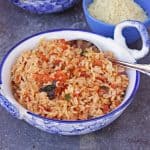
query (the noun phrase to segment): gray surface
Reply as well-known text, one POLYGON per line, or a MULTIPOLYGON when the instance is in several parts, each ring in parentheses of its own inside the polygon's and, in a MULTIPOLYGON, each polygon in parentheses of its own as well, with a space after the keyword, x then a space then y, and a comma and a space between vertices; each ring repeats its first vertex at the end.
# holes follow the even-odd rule
MULTIPOLYGON (((80 136, 74 136, 70 137, 66 136, 51 135, 35 128, 22 121, 15 119, 10 115, 0 106, 0 150, 55 150, 53 149, 62 150, 79 150, 77 149, 86 150, 124 150, 149 150, 150 146, 150 95, 150 78, 142 75, 140 87, 134 101, 128 108, 121 116, 121 117, 109 126, 101 130, 88 135, 80 136)), ((40 16, 28 13, 16 7, 11 4, 6 0, 0 0, 0 58, 18 41, 32 34, 46 30, 58 28, 77 28, 88 29, 84 19, 80 4, 74 8, 70 10, 60 14, 46 15, 40 15, 40 16)), ((150 56, 146 56, 148 57, 141 62, 150 63, 150 56)))

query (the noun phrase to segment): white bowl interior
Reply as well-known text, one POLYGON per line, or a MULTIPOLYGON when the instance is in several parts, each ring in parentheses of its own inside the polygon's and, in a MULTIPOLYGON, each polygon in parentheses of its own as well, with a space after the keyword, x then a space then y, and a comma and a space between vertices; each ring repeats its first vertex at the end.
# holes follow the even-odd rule
MULTIPOLYGON (((10 52, 8 56, 5 60, 3 65, 1 77, 2 81, 2 92, 5 97, 20 110, 21 113, 25 113, 28 111, 19 104, 17 102, 14 98, 11 89, 10 78, 12 65, 15 63, 16 59, 22 52, 27 51, 37 46, 37 45, 41 39, 41 38, 50 39, 61 39, 63 38, 67 40, 80 39, 86 40, 92 42, 98 47, 102 49, 104 51, 112 51, 118 59, 133 63, 136 61, 135 60, 125 49, 120 46, 116 44, 114 40, 100 36, 90 33, 81 31, 77 31, 68 30, 64 31, 58 31, 40 34, 26 40, 22 42, 10 52)), ((131 95, 134 89, 134 87, 136 83, 136 71, 128 69, 127 72, 129 79, 129 85, 124 99, 121 105, 126 102, 126 101, 131 95)))

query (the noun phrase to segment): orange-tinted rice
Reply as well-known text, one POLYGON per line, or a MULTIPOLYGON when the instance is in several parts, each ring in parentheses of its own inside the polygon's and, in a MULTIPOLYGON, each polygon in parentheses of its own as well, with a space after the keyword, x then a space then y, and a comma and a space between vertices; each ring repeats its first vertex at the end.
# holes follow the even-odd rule
POLYGON ((12 68, 11 79, 12 89, 14 96, 18 102, 30 111, 36 114, 49 118, 57 119, 62 120, 80 120, 92 118, 96 117, 101 116, 110 112, 118 106, 122 101, 124 97, 128 84, 128 78, 125 73, 125 69, 116 64, 114 64, 105 56, 110 54, 104 54, 101 50, 99 53, 95 52, 93 46, 86 48, 81 48, 73 46, 64 40, 45 40, 43 39, 36 48, 25 52, 19 56, 16 61, 12 68), (41 88, 54 84, 52 83, 55 82, 56 86, 53 92, 53 98, 49 98, 47 92, 41 91, 41 88))

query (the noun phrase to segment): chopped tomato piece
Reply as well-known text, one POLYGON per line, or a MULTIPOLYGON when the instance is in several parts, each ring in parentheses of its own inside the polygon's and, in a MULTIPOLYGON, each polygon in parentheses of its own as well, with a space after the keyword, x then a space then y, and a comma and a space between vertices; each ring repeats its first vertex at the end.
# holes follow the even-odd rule
POLYGON ((103 77, 96 77, 97 80, 102 80, 100 81, 106 82, 107 79, 103 77))
POLYGON ((22 76, 18 75, 17 74, 15 83, 20 83, 21 79, 21 77, 22 76))
POLYGON ((59 65, 61 62, 61 60, 55 60, 54 63, 54 65, 59 65))
MULTIPOLYGON (((75 68, 73 71, 74 76, 75 75, 79 73, 80 72, 85 72, 85 68, 83 67, 77 67, 79 68, 75 68)), ((81 74, 80 73, 80 75, 81 75, 81 74)))
POLYGON ((61 87, 57 87, 55 92, 56 92, 57 95, 60 95, 62 92, 62 88, 61 87))
POLYGON ((78 97, 80 96, 80 92, 74 92, 73 96, 78 97))
POLYGON ((116 84, 112 84, 111 87, 113 88, 117 88, 117 85, 116 84))
POLYGON ((116 107, 120 105, 121 102, 117 100, 115 102, 116 107))
POLYGON ((108 104, 104 104, 102 110, 103 108, 103 112, 106 113, 110 111, 109 105, 108 104))
POLYGON ((66 50, 68 48, 68 44, 66 40, 65 42, 65 39, 61 39, 57 41, 61 44, 60 47, 62 50, 66 50))
POLYGON ((67 78, 67 74, 60 70, 61 71, 57 71, 54 76, 55 76, 55 80, 65 82, 66 81, 68 77, 67 78))
POLYGON ((94 66, 101 66, 102 64, 103 63, 99 60, 94 60, 93 65, 94 66))
POLYGON ((59 95, 67 88, 67 85, 61 84, 61 87, 59 84, 58 87, 56 89, 56 94, 59 95))
POLYGON ((84 78, 91 77, 85 72, 87 71, 82 71, 80 74, 81 77, 86 77, 84 78))
POLYGON ((68 47, 68 45, 64 44, 63 44, 59 47, 63 50, 66 50, 68 47))
POLYGON ((49 74, 39 74, 37 73, 33 75, 34 79, 38 82, 41 83, 45 83, 53 80, 52 76, 51 78, 49 74))
POLYGON ((62 39, 58 40, 58 41, 63 44, 67 44, 67 41, 65 39, 62 39))
POLYGON ((42 61, 48 62, 48 58, 42 53, 44 52, 39 52, 38 50, 37 55, 42 61))

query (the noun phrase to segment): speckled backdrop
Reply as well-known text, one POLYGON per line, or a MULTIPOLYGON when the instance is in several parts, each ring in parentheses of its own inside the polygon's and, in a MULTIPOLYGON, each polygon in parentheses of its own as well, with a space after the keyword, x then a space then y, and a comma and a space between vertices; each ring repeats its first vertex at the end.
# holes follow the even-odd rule
MULTIPOLYGON (((101 130, 88 135, 80 136, 73 136, 69 137, 67 136, 51 135, 35 128, 22 121, 15 119, 10 115, 0 106, 0 150, 80 150, 145 150, 150 150, 150 84, 150 78, 146 76, 142 75, 140 87, 134 101, 123 114, 121 117, 109 126, 101 130)), ((87 26, 82 12, 81 3, 77 5, 73 8, 63 13, 50 15, 39 15, 31 14, 20 9, 14 6, 7 1, 9 0, 0 0, 0 58, 18 41, 32 34, 46 30, 60 28, 77 28, 89 30, 87 26)), ((145 63, 150 63, 150 56, 147 56, 148 57, 140 62, 145 63)))

